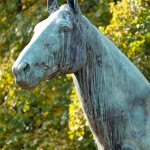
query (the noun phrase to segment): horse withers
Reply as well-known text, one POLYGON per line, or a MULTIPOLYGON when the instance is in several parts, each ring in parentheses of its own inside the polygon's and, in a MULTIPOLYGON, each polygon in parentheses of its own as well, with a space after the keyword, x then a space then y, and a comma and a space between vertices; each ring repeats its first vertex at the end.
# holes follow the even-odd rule
POLYGON ((12 69, 13 71, 16 83, 21 87, 25 89, 34 89, 39 82, 47 80, 63 74, 73 73, 73 78, 82 107, 84 113, 97 144, 99 150, 150 150, 150 84, 141 73, 117 47, 84 17, 81 12, 78 4, 76 0, 68 0, 68 4, 63 5, 59 7, 56 0, 48 0, 48 7, 51 14, 47 19, 37 24, 34 30, 34 34, 30 42, 23 50, 14 64, 12 69))

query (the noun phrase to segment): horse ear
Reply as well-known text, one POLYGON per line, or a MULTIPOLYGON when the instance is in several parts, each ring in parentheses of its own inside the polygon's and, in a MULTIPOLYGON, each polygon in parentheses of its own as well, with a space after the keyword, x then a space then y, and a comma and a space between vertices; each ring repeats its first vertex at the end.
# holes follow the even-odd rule
POLYGON ((67 2, 70 7, 74 12, 74 13, 78 14, 82 14, 79 6, 77 0, 67 0, 67 2))
POLYGON ((57 1, 58 0, 47 0, 47 5, 48 11, 50 14, 54 12, 59 9, 59 7, 57 1))

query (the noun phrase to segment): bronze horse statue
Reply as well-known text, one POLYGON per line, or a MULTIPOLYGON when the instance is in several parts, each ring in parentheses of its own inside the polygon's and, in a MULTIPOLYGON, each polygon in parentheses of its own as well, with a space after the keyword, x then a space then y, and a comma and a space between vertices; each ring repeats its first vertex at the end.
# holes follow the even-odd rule
POLYGON ((21 87, 27 89, 33 89, 41 81, 47 80, 63 74, 73 74, 73 78, 83 110, 85 116, 88 122, 97 144, 99 150, 150 150, 150 84, 141 73, 119 49, 104 35, 83 16, 76 0, 68 0, 68 4, 65 4, 59 7, 56 0, 48 0, 48 7, 51 14, 47 19, 37 24, 35 28, 33 37, 28 45, 23 50, 14 64, 12 69, 14 74, 16 83, 21 87))

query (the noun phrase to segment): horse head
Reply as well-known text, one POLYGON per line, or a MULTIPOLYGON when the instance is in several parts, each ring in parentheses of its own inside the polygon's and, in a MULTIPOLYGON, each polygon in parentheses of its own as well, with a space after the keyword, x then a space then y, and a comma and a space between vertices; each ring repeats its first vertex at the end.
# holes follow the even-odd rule
POLYGON ((66 4, 62 5, 60 8, 55 0, 48 0, 48 9, 51 14, 48 18, 41 22, 36 25, 34 29, 34 34, 31 40, 28 45, 24 48, 17 59, 12 68, 13 74, 14 74, 16 83, 21 87, 27 89, 31 89, 35 88, 37 84, 41 81, 47 80, 56 76, 64 74, 73 73, 79 70, 86 60, 86 55, 84 50, 85 46, 83 30, 82 22, 82 15, 78 3, 74 0, 68 0, 68 5, 66 4))

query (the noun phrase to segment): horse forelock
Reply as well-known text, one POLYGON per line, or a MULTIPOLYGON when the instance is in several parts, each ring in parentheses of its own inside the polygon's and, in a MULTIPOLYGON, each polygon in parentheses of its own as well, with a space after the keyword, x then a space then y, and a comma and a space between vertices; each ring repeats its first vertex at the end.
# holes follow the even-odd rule
POLYGON ((59 15, 61 15, 65 17, 69 15, 69 16, 73 16, 73 12, 69 6, 70 5, 65 4, 61 6, 58 11, 59 11, 59 15))
POLYGON ((80 24, 80 21, 78 21, 82 18, 80 17, 79 19, 78 15, 73 12, 72 8, 69 8, 71 7, 67 4, 65 4, 61 6, 58 11, 60 11, 58 13, 60 17, 61 17, 66 20, 70 21, 75 25, 79 24, 77 23, 79 22, 80 24))
POLYGON ((65 4, 63 5, 58 9, 70 9, 69 5, 67 4, 65 4))

